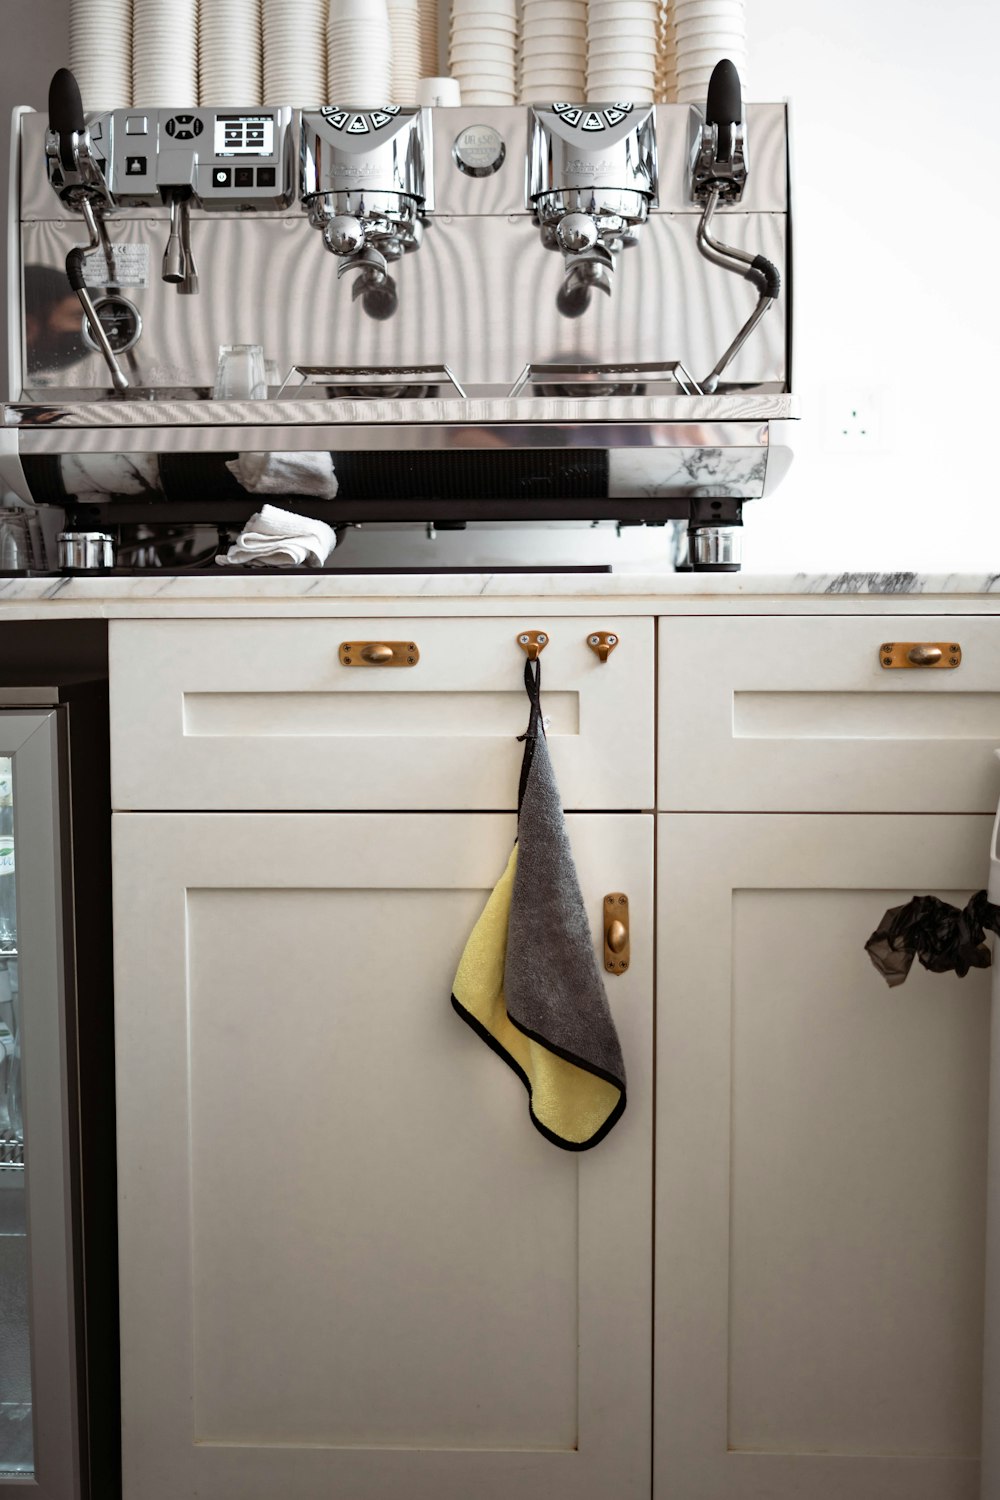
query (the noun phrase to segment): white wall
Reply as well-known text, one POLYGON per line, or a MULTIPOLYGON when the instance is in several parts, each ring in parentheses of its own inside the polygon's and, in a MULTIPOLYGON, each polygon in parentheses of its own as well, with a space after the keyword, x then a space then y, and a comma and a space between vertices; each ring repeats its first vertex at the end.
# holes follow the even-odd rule
MULTIPOLYGON (((794 238, 795 384, 803 405, 802 435, 792 472, 777 496, 747 508, 746 565, 757 570, 869 568, 979 569, 1000 572, 1000 486, 991 462, 1000 369, 1000 320, 993 262, 1000 242, 994 111, 1000 37, 1000 8, 989 0, 823 0, 747 0, 750 36, 750 97, 792 101, 795 163, 794 238), (853 407, 876 433, 867 452, 844 448, 838 434, 853 407)), ((69 0, 0 0, 0 109, 4 132, 0 177, 6 203, 6 122, 14 102, 44 106, 49 75, 66 60, 69 0)))
POLYGON ((1000 571, 1000 485, 992 460, 997 429, 1000 323, 995 265, 1000 227, 995 169, 1000 9, 990 0, 835 0, 748 0, 751 98, 792 100, 794 141, 794 310, 797 364, 793 381, 804 406, 800 449, 784 487, 771 500, 747 508, 746 563, 755 570, 853 567, 1000 571), (856 401, 859 414, 874 409, 881 431, 870 452, 845 451, 837 435, 856 401))

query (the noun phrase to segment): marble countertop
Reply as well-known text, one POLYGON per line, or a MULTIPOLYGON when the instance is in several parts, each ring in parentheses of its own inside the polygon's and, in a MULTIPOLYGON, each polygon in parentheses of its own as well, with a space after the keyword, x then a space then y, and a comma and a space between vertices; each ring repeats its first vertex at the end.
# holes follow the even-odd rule
POLYGON ((435 601, 449 614, 472 600, 489 612, 510 601, 536 601, 563 613, 574 607, 574 601, 597 600, 630 613, 783 612, 875 613, 956 612, 997 612, 1000 574, 841 573, 837 574, 704 574, 631 571, 563 573, 293 573, 281 575, 228 571, 183 575, 19 577, 0 578, 0 617, 53 615, 70 616, 247 613, 345 613, 345 608, 400 606, 427 614, 435 601))

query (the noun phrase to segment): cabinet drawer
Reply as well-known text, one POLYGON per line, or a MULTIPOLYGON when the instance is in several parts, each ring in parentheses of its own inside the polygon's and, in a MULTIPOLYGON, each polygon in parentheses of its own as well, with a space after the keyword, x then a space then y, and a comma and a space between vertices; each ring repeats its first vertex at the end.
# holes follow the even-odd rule
POLYGON ((653 623, 651 619, 562 618, 527 618, 128 621, 112 623, 110 644, 113 805, 118 809, 235 810, 506 810, 515 808, 522 749, 515 739, 526 728, 529 706, 522 679, 525 659, 515 637, 528 628, 550 635, 542 659, 543 710, 549 721, 549 743, 567 809, 649 809, 653 799, 653 623), (363 667, 342 665, 338 650, 342 641, 413 641, 420 656, 414 667, 363 667), (620 643, 604 665, 586 643, 595 630, 614 631, 620 643))
POLYGON ((1000 744, 1000 618, 978 616, 867 616, 844 618, 696 618, 660 620, 658 807, 678 811, 773 811, 987 812, 996 808, 1000 776, 992 751, 1000 744), (879 645, 894 641, 958 644, 962 654, 958 668, 882 668, 879 645))

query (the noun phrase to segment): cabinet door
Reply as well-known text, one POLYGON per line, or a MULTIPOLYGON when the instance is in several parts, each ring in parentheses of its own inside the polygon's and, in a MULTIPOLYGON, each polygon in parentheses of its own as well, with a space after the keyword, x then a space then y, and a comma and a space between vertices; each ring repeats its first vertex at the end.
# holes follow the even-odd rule
POLYGON ((998 617, 865 615, 853 617, 670 618, 659 621, 659 673, 658 808, 663 811, 834 812, 991 812, 1000 788, 993 751, 1000 740, 1000 681, 997 670, 1000 624, 998 617), (960 666, 883 668, 880 647, 885 642, 941 643, 961 648, 960 666))
POLYGON ((130 620, 112 622, 110 635, 113 806, 123 810, 508 811, 516 808, 520 760, 512 745, 529 718, 518 634, 535 627, 550 637, 541 661, 549 744, 565 806, 577 810, 650 809, 654 801, 654 636, 652 619, 615 619, 603 616, 570 618, 466 618, 130 620), (355 648, 349 666, 341 659, 341 642, 413 642, 414 665, 365 666, 355 648), (587 643, 596 629, 613 632, 619 644, 604 664, 587 643))
POLYGON ((466 939, 509 854, 515 823, 508 815, 133 815, 115 816, 124 1500, 330 1500, 624 1500, 647 1498, 650 1485, 652 816, 588 815, 567 820, 597 939, 604 894, 619 889, 631 895, 632 961, 626 976, 606 980, 629 1071, 629 1104, 620 1125, 591 1153, 562 1152, 533 1129, 522 1084, 452 1011, 449 989, 466 939))
POLYGON ((982 1342, 989 971, 932 976, 916 962, 904 986, 889 990, 862 948, 886 908, 928 890, 959 904, 986 882, 991 822, 988 817, 676 816, 660 819, 659 910, 656 1413, 658 1500, 973 1500, 977 1496, 982 1342))

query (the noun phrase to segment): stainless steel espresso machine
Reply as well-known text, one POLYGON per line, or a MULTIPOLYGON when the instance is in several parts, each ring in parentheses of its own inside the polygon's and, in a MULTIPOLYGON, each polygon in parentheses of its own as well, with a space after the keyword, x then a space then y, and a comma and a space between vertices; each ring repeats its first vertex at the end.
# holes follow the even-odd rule
POLYGON ((792 424, 789 193, 786 108, 743 104, 735 68, 717 67, 705 107, 554 103, 520 108, 292 107, 127 109, 85 117, 71 73, 55 75, 48 117, 15 111, 16 162, 11 201, 10 390, 0 433, 0 481, 30 502, 64 507, 72 530, 139 528, 152 541, 182 524, 237 530, 262 500, 244 485, 245 457, 275 479, 266 498, 343 527, 383 522, 459 527, 475 522, 686 523, 691 567, 737 569, 744 505, 773 491, 790 465, 792 424), (220 345, 260 344, 272 370, 266 396, 230 402, 212 398, 220 345), (335 499, 279 488, 288 455, 333 459, 335 499))

